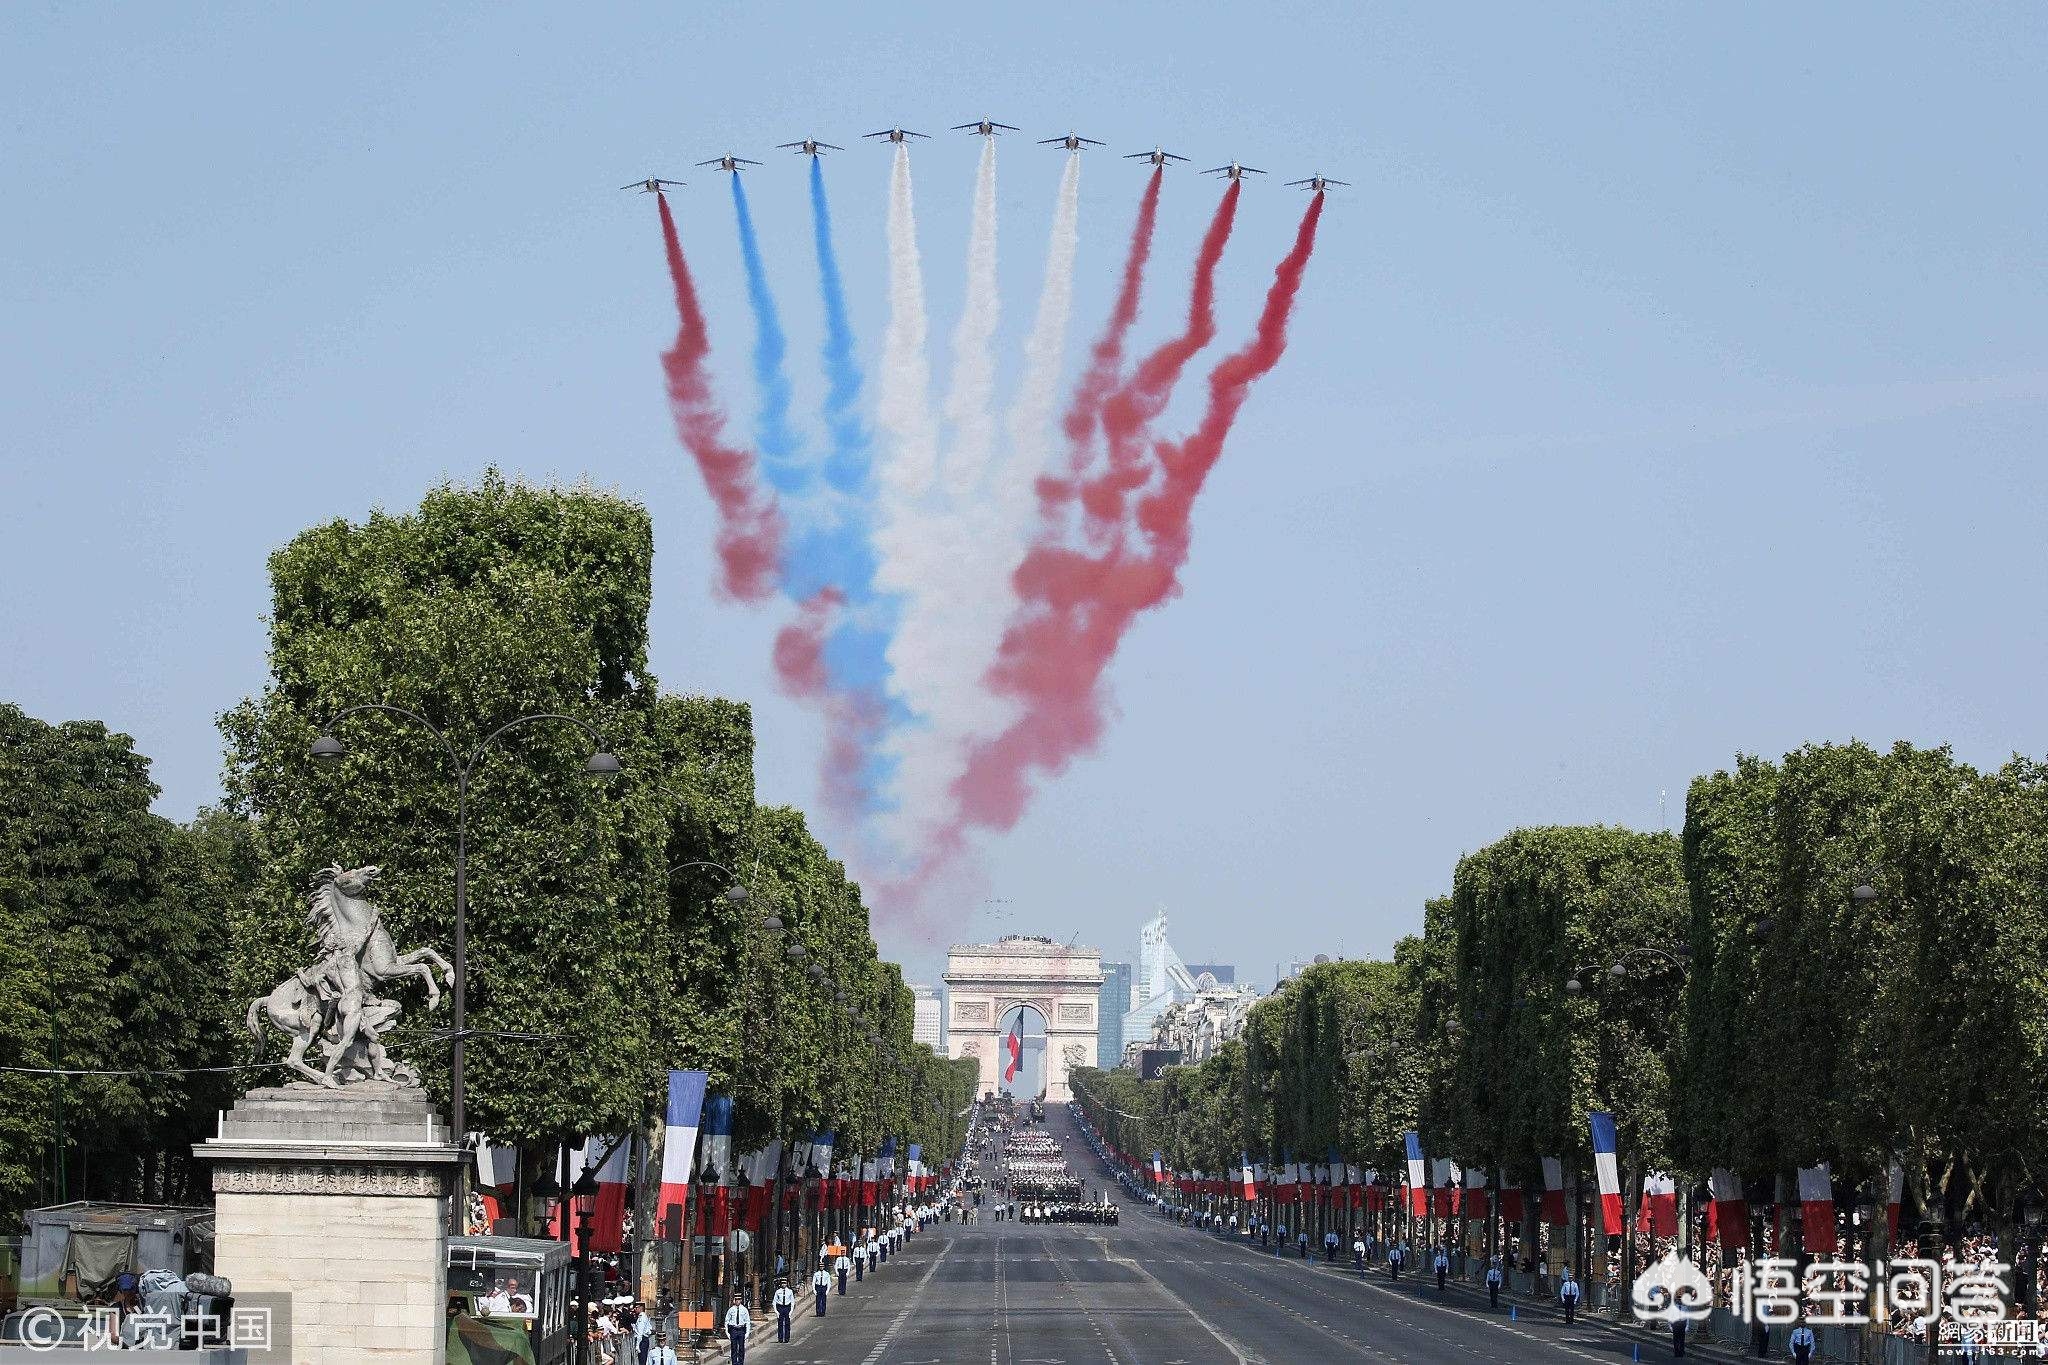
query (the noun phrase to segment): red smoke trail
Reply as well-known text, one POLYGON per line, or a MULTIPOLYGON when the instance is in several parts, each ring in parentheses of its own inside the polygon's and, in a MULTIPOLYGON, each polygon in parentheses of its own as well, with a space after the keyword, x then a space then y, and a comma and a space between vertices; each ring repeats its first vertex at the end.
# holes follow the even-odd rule
POLYGON ((819 703, 826 725, 826 752, 821 766, 823 793, 830 808, 845 819, 857 819, 864 811, 863 768, 873 740, 880 732, 883 717, 875 698, 834 688, 822 653, 845 599, 841 589, 826 586, 800 604, 798 619, 780 630, 773 645, 773 663, 782 689, 793 698, 819 703))
POLYGON ((992 690, 1022 701, 1024 713, 1001 734, 974 749, 953 793, 958 809, 953 826, 935 848, 953 848, 964 825, 1009 829, 1020 818, 1029 795, 1028 777, 1035 770, 1057 773, 1098 741, 1105 723, 1102 676, 1137 615, 1171 597, 1188 554, 1192 507, 1254 382, 1275 367, 1285 350, 1287 325, 1314 243, 1324 198, 1320 191, 1311 201, 1291 250, 1279 265, 1250 342, 1218 363, 1209 379, 1207 408, 1194 431, 1179 443, 1160 441, 1153 448, 1163 474, 1161 486, 1139 503, 1135 519, 1149 549, 1134 552, 1122 537, 1096 554, 1044 543, 1032 550, 1016 574, 1015 585, 1023 606, 1006 633, 988 680, 992 690))
POLYGON ((1092 439, 1104 405, 1116 386, 1122 366, 1124 346, 1137 315, 1143 277, 1149 258, 1163 179, 1163 166, 1149 178, 1132 232, 1119 292, 1108 323, 1091 349, 1090 365, 1081 378, 1062 424, 1069 446, 1068 466, 1064 478, 1042 477, 1038 484, 1042 515, 1049 521, 1078 495, 1081 478, 1087 470, 1092 439))
POLYGON ((1148 425, 1158 417, 1185 367, 1215 337, 1215 274, 1234 223, 1243 182, 1232 179, 1218 205, 1198 251, 1185 330, 1149 354, 1131 378, 1108 397, 1100 415, 1108 446, 1108 469, 1083 484, 1081 499, 1090 536, 1098 540, 1120 530, 1127 496, 1146 482, 1150 472, 1143 457, 1148 425))
POLYGON ((674 345, 661 356, 673 415, 680 439, 696 461, 721 518, 716 547, 723 569, 717 586, 723 594, 742 601, 759 602, 774 591, 783 525, 773 498, 756 487, 753 452, 726 444, 723 435, 724 415, 714 399, 703 363, 709 351, 708 334, 666 196, 657 194, 665 249, 679 313, 679 328, 674 345))

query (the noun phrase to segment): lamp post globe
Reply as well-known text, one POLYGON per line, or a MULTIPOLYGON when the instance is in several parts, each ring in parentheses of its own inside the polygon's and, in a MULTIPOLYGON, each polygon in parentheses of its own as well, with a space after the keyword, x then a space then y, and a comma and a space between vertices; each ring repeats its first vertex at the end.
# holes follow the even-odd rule
POLYGON ((347 752, 346 748, 334 735, 322 733, 309 747, 309 757, 322 762, 332 762, 345 756, 347 752))

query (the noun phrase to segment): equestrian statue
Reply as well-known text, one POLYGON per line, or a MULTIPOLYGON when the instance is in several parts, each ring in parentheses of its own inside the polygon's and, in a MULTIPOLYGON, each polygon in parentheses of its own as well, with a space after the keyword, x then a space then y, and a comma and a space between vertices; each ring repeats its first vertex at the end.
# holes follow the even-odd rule
POLYGON ((445 984, 453 985, 453 968, 429 947, 398 953, 377 907, 367 899, 369 884, 381 871, 376 865, 344 870, 337 863, 316 876, 306 919, 322 955, 314 965, 297 971, 248 1006, 245 1022, 260 1045, 263 1035, 259 1014, 292 1040, 284 1065, 308 1080, 332 1088, 373 1079, 417 1087, 420 1077, 413 1066, 390 1059, 381 1040, 402 1012, 398 1002, 376 994, 377 988, 415 978, 425 985, 430 1012, 441 1000, 435 967, 445 984), (305 1058, 316 1041, 324 1053, 324 1067, 316 1070, 305 1058))

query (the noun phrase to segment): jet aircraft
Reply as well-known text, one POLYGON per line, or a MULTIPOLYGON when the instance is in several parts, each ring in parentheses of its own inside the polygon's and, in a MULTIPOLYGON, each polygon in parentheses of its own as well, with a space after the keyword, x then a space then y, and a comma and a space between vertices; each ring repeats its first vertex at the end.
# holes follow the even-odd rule
POLYGON ((639 189, 643 192, 649 192, 660 193, 664 188, 671 187, 679 188, 684 186, 685 182, 650 177, 644 180, 620 187, 623 190, 639 189))
POLYGON ((999 131, 1019 131, 1014 126, 1002 124, 985 118, 974 122, 953 126, 953 131, 970 131, 979 135, 992 137, 997 135, 999 131))
POLYGON ((791 149, 800 154, 816 157, 824 150, 843 150, 843 148, 808 137, 795 142, 778 145, 778 149, 791 149))
POLYGON ((1125 155, 1125 159, 1142 159, 1155 166, 1165 166, 1168 162, 1189 160, 1187 157, 1165 152, 1156 146, 1151 152, 1143 152, 1125 155))
POLYGON ((867 138, 881 138, 893 143, 904 143, 909 137, 927 138, 929 135, 897 127, 867 134, 867 138))
POLYGON ((737 174, 742 166, 751 165, 761 165, 759 162, 737 157, 729 153, 722 156, 697 163, 701 167, 715 167, 720 170, 737 174))
POLYGON ((1224 174, 1228 179, 1235 180, 1241 179, 1243 174, 1247 173, 1258 174, 1266 174, 1263 170, 1242 165, 1233 160, 1228 165, 1207 170, 1203 174, 1224 174))
POLYGON ((1314 175, 1306 179, 1293 182, 1286 182, 1289 187, 1305 187, 1314 192, 1321 192, 1331 186, 1343 186, 1348 187, 1349 183, 1318 175, 1314 175))
POLYGON ((1059 137, 1040 140, 1039 145, 1056 145, 1071 151, 1078 151, 1085 145, 1101 146, 1105 144, 1097 140, 1081 137, 1070 132, 1069 134, 1059 137))

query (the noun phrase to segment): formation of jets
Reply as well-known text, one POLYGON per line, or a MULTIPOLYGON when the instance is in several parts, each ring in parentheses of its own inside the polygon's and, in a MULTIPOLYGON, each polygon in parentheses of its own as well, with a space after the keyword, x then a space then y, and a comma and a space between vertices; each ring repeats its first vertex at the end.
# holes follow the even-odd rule
MULTIPOLYGON (((1003 132, 1020 131, 1015 127, 985 117, 952 127, 951 131, 966 131, 975 135, 992 138, 1003 132)), ((816 158, 823 152, 844 149, 807 136, 799 140, 778 145, 778 149, 816 158)), ((1039 145, 1056 146, 1071 152, 1107 145, 1100 141, 1071 133, 1041 140, 1039 145)), ((1160 169, 1174 162, 1186 162, 1188 158, 1156 146, 1151 151, 1126 154, 1125 159, 1140 160, 1160 169)), ((744 167, 762 163, 728 153, 696 164, 736 174, 744 167)), ((929 138, 926 134, 897 126, 863 135, 867 138, 901 144, 912 138, 929 138)), ((1316 174, 1302 180, 1286 182, 1289 187, 1302 187, 1318 194, 1331 187, 1349 186, 1347 182, 1316 174)), ((1265 175, 1265 171, 1233 161, 1202 173, 1223 176, 1231 180, 1241 180, 1247 174, 1265 175)), ((683 188, 684 182, 651 177, 620 188, 658 193, 667 188, 683 188)))

